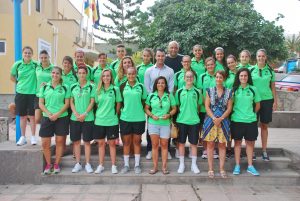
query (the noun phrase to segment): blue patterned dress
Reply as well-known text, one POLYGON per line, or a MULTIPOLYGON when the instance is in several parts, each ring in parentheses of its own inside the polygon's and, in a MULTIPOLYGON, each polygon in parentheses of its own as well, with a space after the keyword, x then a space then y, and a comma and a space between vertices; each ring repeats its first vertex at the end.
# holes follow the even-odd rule
MULTIPOLYGON (((207 91, 208 95, 210 98, 210 108, 215 117, 221 117, 227 109, 227 105, 228 101, 232 98, 232 90, 224 88, 223 89, 223 93, 219 99, 216 86, 212 88, 208 88, 207 91)), ((209 135, 211 134, 211 130, 214 128, 214 124, 212 118, 207 115, 206 115, 203 126, 203 129, 201 137, 204 139, 209 135)), ((230 141, 230 122, 228 118, 225 118, 221 123, 221 133, 225 136, 221 136, 221 137, 225 137, 226 141, 230 141)), ((218 139, 213 139, 215 140, 209 140, 212 141, 218 141, 218 139)))

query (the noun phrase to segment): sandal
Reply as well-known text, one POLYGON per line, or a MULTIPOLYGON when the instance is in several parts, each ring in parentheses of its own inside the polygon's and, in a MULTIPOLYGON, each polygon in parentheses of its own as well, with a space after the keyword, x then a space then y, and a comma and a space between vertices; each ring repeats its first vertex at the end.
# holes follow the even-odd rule
POLYGON ((155 171, 155 169, 151 169, 149 172, 149 174, 153 175, 157 173, 158 172, 157 168, 155 171))
POLYGON ((221 172, 220 170, 220 174, 222 178, 227 178, 228 177, 226 171, 222 170, 221 172))
POLYGON ((210 178, 214 178, 214 171, 208 171, 208 177, 210 178))
POLYGON ((170 174, 170 172, 166 169, 162 169, 162 173, 165 175, 170 174))

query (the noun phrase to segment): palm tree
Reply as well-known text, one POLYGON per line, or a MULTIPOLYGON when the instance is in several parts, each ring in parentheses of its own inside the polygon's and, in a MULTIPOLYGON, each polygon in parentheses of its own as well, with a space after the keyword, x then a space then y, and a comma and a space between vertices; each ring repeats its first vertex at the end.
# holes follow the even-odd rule
POLYGON ((286 43, 287 47, 290 52, 290 53, 295 54, 297 54, 298 58, 300 55, 300 32, 298 35, 294 34, 291 36, 287 36, 286 39, 286 43))

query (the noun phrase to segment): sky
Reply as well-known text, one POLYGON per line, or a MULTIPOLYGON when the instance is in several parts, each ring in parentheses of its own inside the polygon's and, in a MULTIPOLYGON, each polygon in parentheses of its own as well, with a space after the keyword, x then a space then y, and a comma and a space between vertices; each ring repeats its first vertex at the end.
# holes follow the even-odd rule
MULTIPOLYGON (((253 0, 254 7, 265 19, 273 22, 279 13, 285 16, 282 18, 274 24, 283 26, 286 35, 296 34, 300 33, 300 0, 253 0)), ((155 0, 145 0, 140 8, 145 11, 149 7, 154 4, 155 0)), ((74 4, 76 8, 80 11, 82 11, 82 2, 85 0, 70 0, 70 2, 74 4)), ((108 1, 106 0, 98 0, 99 2, 100 13, 104 13, 106 12, 105 8, 102 4, 108 1)), ((100 32, 95 34, 101 34, 100 32)))

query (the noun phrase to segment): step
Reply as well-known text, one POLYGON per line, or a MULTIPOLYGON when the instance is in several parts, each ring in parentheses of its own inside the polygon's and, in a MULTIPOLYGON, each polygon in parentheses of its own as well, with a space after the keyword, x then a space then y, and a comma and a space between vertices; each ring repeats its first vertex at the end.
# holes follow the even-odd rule
POLYGON ((113 175, 108 169, 101 174, 88 174, 84 171, 77 173, 71 173, 71 168, 64 168, 61 173, 56 175, 42 176, 41 179, 41 183, 45 184, 77 184, 79 185, 84 184, 88 185, 93 184, 201 184, 217 184, 240 185, 272 185, 275 183, 282 185, 300 185, 300 175, 295 171, 289 169, 285 169, 268 171, 260 171, 261 176, 253 176, 243 170, 242 174, 238 176, 235 176, 228 172, 228 178, 225 179, 221 178, 216 172, 216 177, 213 179, 208 178, 206 171, 203 171, 199 174, 194 174, 187 170, 184 174, 179 174, 175 171, 171 171, 169 175, 164 175, 160 172, 154 175, 150 175, 147 171, 143 171, 141 174, 137 175, 132 170, 126 174, 121 174, 121 173, 113 175))
MULTIPOLYGON (((269 148, 268 150, 268 154, 271 156, 286 156, 286 154, 284 150, 280 148, 269 148)), ((67 145, 64 154, 67 155, 72 154, 73 152, 73 150, 72 145, 67 145)), ((96 145, 92 145, 91 148, 91 154, 94 155, 98 154, 98 146, 96 145)), ((117 146, 116 149, 116 154, 122 156, 123 154, 123 147, 121 146, 117 146)), ((262 152, 262 149, 260 148, 255 148, 256 157, 257 156, 261 156, 262 152)), ((145 146, 142 146, 141 149, 141 155, 145 156, 147 152, 145 146)), ((175 156, 175 147, 172 145, 170 149, 171 155, 174 156, 175 156)), ((203 148, 204 147, 200 146, 198 148, 198 156, 202 155, 203 148)), ((185 150, 186 157, 187 157, 189 152, 189 148, 187 146, 185 150)), ((245 147, 242 147, 242 154, 246 156, 245 147)), ((81 153, 84 154, 84 147, 85 146, 81 145, 81 153)), ((107 144, 106 149, 106 154, 109 154, 109 148, 107 144)), ((54 155, 55 146, 52 146, 52 155, 54 155)))
MULTIPOLYGON (((253 163, 256 168, 260 170, 267 170, 282 169, 289 168, 292 159, 286 157, 280 156, 271 157, 271 161, 267 162, 263 161, 260 157, 255 161, 253 163)), ((76 162, 72 155, 68 155, 63 157, 61 161, 61 167, 73 167, 76 162)), ((146 160, 145 157, 141 157, 140 163, 142 167, 149 170, 154 166, 152 160, 146 160)), ((208 169, 208 164, 207 159, 203 159, 199 157, 197 163, 200 169, 207 171, 208 169)), ((168 160, 168 168, 171 170, 177 170, 179 162, 178 159, 173 158, 172 160, 168 160)), ((230 170, 234 169, 235 162, 233 158, 226 160, 225 165, 225 169, 230 170)), ((95 169, 99 163, 98 156, 92 154, 90 161, 91 164, 95 169)), ((104 166, 106 169, 110 169, 111 165, 110 157, 106 156, 104 162, 104 166)), ((117 167, 123 167, 123 159, 121 156, 117 156, 116 163, 117 167)), ((187 157, 185 159, 185 166, 188 168, 191 164, 191 159, 187 157)), ((214 165, 215 169, 219 169, 219 160, 214 158, 214 165)), ((241 160, 242 167, 247 164, 247 160, 244 156, 241 160)), ((134 165, 134 158, 130 158, 130 166, 133 167, 134 165)), ((85 164, 84 160, 84 156, 81 156, 81 160, 82 164, 85 164)), ((160 168, 162 164, 161 162, 161 158, 159 158, 159 162, 158 164, 160 168)))

